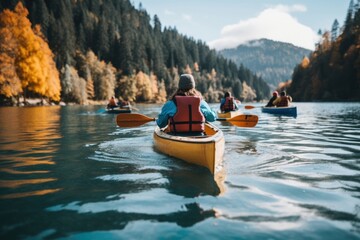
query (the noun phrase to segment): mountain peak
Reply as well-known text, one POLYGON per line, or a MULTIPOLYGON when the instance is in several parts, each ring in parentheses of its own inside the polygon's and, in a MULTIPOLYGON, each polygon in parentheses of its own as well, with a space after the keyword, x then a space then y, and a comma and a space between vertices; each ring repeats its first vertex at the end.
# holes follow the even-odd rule
POLYGON ((262 38, 248 41, 248 42, 238 45, 236 48, 226 49, 219 51, 224 57, 233 60, 237 65, 241 64, 248 68, 259 76, 261 76, 267 83, 273 87, 275 87, 281 82, 286 81, 291 78, 294 67, 301 62, 304 56, 308 56, 311 52, 310 50, 295 46, 292 44, 262 38))

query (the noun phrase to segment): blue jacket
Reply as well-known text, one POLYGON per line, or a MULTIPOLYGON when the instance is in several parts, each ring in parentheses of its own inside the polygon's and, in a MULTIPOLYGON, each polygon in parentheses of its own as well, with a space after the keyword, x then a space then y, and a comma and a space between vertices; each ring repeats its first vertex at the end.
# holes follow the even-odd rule
MULTIPOLYGON (((161 112, 158 117, 156 121, 157 125, 161 128, 163 128, 167 126, 169 117, 173 117, 177 111, 177 107, 173 101, 167 101, 163 106, 161 112)), ((215 121, 216 119, 217 114, 210 108, 206 101, 202 100, 201 101, 200 106, 200 110, 203 114, 206 120, 206 121, 211 122, 215 121)))

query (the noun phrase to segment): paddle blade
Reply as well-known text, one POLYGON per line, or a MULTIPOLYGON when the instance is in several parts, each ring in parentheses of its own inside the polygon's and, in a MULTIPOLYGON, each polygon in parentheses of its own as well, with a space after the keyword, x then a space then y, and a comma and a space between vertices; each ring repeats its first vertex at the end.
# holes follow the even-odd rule
POLYGON ((116 121, 118 126, 121 127, 135 127, 140 126, 146 123, 151 121, 155 121, 155 118, 151 118, 147 116, 141 114, 127 113, 121 113, 123 114, 118 114, 117 117, 116 121))
POLYGON ((245 109, 252 109, 256 107, 249 105, 245 105, 245 109))
POLYGON ((241 127, 254 127, 257 125, 258 121, 258 116, 256 115, 248 115, 242 114, 229 119, 227 119, 227 121, 236 126, 241 127))

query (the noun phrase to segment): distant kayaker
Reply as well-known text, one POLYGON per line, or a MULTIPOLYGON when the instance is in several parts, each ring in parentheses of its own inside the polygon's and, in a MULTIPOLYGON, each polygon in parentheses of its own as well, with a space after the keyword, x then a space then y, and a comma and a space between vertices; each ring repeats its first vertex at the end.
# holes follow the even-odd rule
POLYGON ((238 110, 239 108, 235 99, 232 97, 230 92, 226 91, 223 98, 221 98, 220 105, 220 110, 223 112, 228 112, 238 110))
POLYGON ((126 101, 121 97, 118 98, 118 103, 117 105, 121 108, 129 108, 130 106, 130 102, 126 101))
POLYGON ((169 125, 172 132, 177 133, 202 133, 204 130, 204 125, 205 121, 212 122, 216 120, 216 113, 211 109, 206 101, 202 99, 202 94, 195 89, 195 82, 193 76, 190 74, 182 74, 180 77, 178 88, 171 98, 164 104, 156 122, 159 127, 163 128, 169 125))
POLYGON ((273 102, 274 105, 278 107, 288 107, 292 101, 292 100, 291 96, 287 95, 285 91, 283 91, 280 93, 280 97, 279 97, 275 100, 273 102))
POLYGON ((272 98, 271 98, 265 107, 274 107, 275 106, 273 102, 278 98, 278 92, 276 91, 274 91, 273 94, 272 98))
POLYGON ((117 107, 116 101, 114 96, 112 96, 109 100, 108 104, 107 105, 108 110, 109 109, 113 109, 117 107))

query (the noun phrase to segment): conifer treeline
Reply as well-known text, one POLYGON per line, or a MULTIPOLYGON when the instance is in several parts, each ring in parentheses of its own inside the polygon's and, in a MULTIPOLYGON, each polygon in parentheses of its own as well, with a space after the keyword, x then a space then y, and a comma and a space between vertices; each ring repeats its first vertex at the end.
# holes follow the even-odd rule
MULTIPOLYGON (((242 100, 260 100, 268 97, 270 90, 266 83, 243 66, 238 67, 235 63, 224 58, 211 49, 204 42, 179 34, 175 28, 168 27, 162 28, 159 18, 155 15, 152 19, 141 5, 136 10, 129 0, 63 0, 59 1, 47 0, 22 0, 23 5, 29 10, 29 18, 33 26, 37 24, 41 26, 41 30, 55 56, 56 66, 60 73, 62 91, 61 96, 62 100, 86 103, 88 99, 100 100, 107 99, 112 95, 120 96, 131 101, 158 102, 164 101, 175 90, 180 73, 191 73, 196 77, 197 87, 208 101, 218 101, 224 90, 229 90, 233 92, 234 96, 242 100)), ((19 0, 0 1, 0 10, 7 9, 14 9, 19 0)))
POLYGON ((302 62, 294 70, 291 84, 288 91, 296 101, 360 101, 360 7, 359 0, 356 5, 351 0, 348 10, 344 25, 341 32, 337 20, 334 21, 331 32, 326 31, 322 36, 322 40, 318 45, 316 49, 309 57, 305 57, 302 62))

